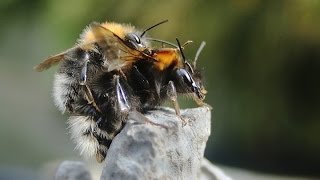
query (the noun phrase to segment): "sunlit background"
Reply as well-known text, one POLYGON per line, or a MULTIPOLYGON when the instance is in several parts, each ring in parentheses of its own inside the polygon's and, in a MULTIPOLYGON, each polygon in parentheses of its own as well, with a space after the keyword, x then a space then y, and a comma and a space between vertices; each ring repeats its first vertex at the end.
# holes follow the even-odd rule
MULTIPOLYGON (((56 67, 42 73, 36 72, 31 68, 48 56, 72 47, 84 27, 92 21, 102 22, 106 20, 132 24, 141 29, 146 28, 167 18, 169 22, 148 32, 149 36, 174 42, 176 36, 182 41, 191 40, 195 42, 186 48, 185 52, 189 59, 193 58, 198 47, 203 40, 208 42, 199 59, 199 66, 203 67, 205 75, 205 82, 208 92, 206 102, 213 106, 212 133, 207 146, 205 156, 212 162, 228 167, 238 168, 265 174, 270 174, 310 177, 320 177, 320 17, 320 0, 282 0, 264 1, 260 0, 192 1, 175 0, 167 1, 150 1, 64 0, 0 0, 0 106, 0 173, 14 173, 31 174, 30 177, 47 163, 59 159, 79 159, 79 155, 74 149, 66 129, 66 116, 60 114, 54 106, 51 95, 52 82, 56 67)), ((182 106, 189 107, 194 105, 190 100, 182 106)))

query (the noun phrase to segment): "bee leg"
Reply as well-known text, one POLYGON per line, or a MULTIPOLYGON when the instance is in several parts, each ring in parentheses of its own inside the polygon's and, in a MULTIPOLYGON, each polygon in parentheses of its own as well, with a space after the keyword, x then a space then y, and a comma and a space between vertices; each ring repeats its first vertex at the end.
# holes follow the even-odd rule
POLYGON ((121 76, 125 78, 126 81, 127 79, 127 78, 123 71, 120 69, 119 71, 121 75, 121 76))
POLYGON ((89 60, 87 59, 89 59, 89 55, 87 54, 85 54, 84 61, 85 61, 81 70, 80 75, 80 82, 78 83, 84 87, 85 93, 85 97, 88 102, 88 104, 92 104, 97 111, 100 112, 101 112, 101 111, 95 102, 94 98, 93 97, 92 93, 90 89, 86 83, 87 81, 87 69, 89 60))
POLYGON ((129 104, 127 95, 123 87, 120 82, 120 76, 118 75, 114 75, 115 82, 116 88, 116 94, 117 102, 119 110, 123 113, 128 113, 130 109, 131 108, 129 104))
POLYGON ((129 95, 125 90, 125 86, 122 84, 120 75, 114 75, 112 81, 114 85, 114 88, 112 88, 112 94, 107 101, 109 105, 104 107, 100 113, 96 114, 95 119, 97 127, 100 131, 104 133, 105 137, 109 138, 109 139, 113 137, 114 135, 118 133, 126 119, 131 108, 131 106, 129 103, 129 95))
POLYGON ((84 86, 85 93, 85 97, 88 102, 88 104, 92 104, 93 107, 99 112, 101 112, 100 108, 98 107, 95 101, 91 91, 89 87, 87 86, 89 85, 84 85, 83 88, 84 86))
POLYGON ((116 88, 116 92, 118 107, 120 110, 120 112, 127 114, 129 119, 135 120, 135 121, 139 122, 148 123, 162 127, 167 128, 167 126, 153 122, 150 120, 144 115, 136 110, 132 110, 130 105, 129 104, 128 98, 126 93, 122 85, 121 86, 120 78, 117 74, 113 77, 115 78, 116 88))
POLYGON ((116 108, 114 109, 110 108, 107 112, 105 108, 103 113, 96 105, 92 94, 88 85, 83 85, 87 101, 96 109, 100 112, 94 113, 92 120, 92 125, 88 129, 86 134, 88 134, 94 138, 96 143, 94 145, 96 160, 100 162, 104 161, 107 153, 108 148, 109 148, 114 137, 121 129, 124 120, 127 116, 129 112, 130 108, 127 92, 126 94, 123 84, 121 84, 121 80, 119 75, 114 75, 113 78, 115 89, 114 99, 113 97, 110 103, 113 103, 116 108))
POLYGON ((193 96, 193 100, 195 101, 198 106, 204 106, 210 109, 211 111, 213 109, 212 106, 211 106, 208 104, 204 102, 195 96, 193 96))
POLYGON ((187 120, 182 117, 181 114, 180 109, 177 98, 177 94, 176 89, 174 85, 173 81, 169 81, 167 88, 167 94, 169 98, 173 103, 176 115, 182 120, 182 123, 184 127, 187 123, 187 120))
POLYGON ((87 80, 87 68, 89 60, 87 59, 86 59, 81 70, 80 75, 80 85, 85 85, 87 80))
POLYGON ((148 123, 153 125, 163 127, 161 128, 169 129, 169 127, 165 125, 157 123, 152 121, 143 114, 141 112, 134 110, 133 110, 129 112, 129 116, 128 118, 137 122, 140 123, 145 124, 143 123, 148 123))

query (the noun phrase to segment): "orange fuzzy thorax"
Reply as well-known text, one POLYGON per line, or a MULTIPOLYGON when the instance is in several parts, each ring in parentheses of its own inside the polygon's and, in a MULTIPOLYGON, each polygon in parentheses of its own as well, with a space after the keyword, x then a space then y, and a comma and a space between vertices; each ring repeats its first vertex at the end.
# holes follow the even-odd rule
POLYGON ((167 68, 172 65, 173 65, 176 67, 180 67, 182 66, 182 62, 177 49, 168 48, 164 48, 154 54, 154 58, 156 59, 155 65, 157 69, 161 71, 167 68))

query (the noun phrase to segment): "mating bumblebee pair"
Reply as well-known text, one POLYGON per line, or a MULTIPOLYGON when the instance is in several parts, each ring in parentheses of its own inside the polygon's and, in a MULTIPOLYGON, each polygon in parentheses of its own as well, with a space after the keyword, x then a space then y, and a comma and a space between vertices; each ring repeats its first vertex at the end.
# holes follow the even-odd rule
POLYGON ((90 156, 95 155, 98 162, 102 162, 105 158, 108 149, 114 137, 121 131, 129 116, 139 118, 144 117, 142 113, 159 106, 164 101, 168 99, 172 101, 177 115, 182 119, 177 99, 177 94, 188 94, 200 105, 204 105, 203 100, 206 93, 201 81, 201 74, 196 68, 196 63, 199 53, 206 43, 202 43, 192 64, 186 61, 182 49, 188 42, 181 46, 177 38, 177 45, 165 41, 144 37, 147 31, 167 21, 165 20, 141 32, 130 25, 107 22, 101 24, 92 22, 81 34, 76 46, 49 58, 35 67, 38 72, 50 68, 53 64, 61 63, 54 79, 53 95, 56 106, 63 112, 67 111, 71 115, 68 122, 72 138, 75 142, 81 154, 85 154, 90 156), (155 48, 150 45, 150 41, 159 41, 165 44, 169 44, 172 48, 159 47, 155 48))

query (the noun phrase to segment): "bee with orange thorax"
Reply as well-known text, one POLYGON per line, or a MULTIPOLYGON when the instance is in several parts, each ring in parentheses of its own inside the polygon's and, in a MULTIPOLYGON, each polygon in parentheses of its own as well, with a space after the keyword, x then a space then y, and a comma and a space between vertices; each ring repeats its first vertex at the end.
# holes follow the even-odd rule
POLYGON ((80 37, 76 46, 61 53, 50 57, 35 67, 36 71, 42 71, 49 68, 55 64, 60 64, 58 71, 54 78, 53 95, 56 106, 63 112, 67 111, 71 115, 68 121, 71 136, 81 153, 90 156, 95 155, 98 162, 102 162, 105 159, 107 151, 114 137, 120 132, 127 120, 130 113, 134 115, 130 117, 135 117, 139 118, 144 117, 141 113, 159 106, 165 100, 170 99, 174 104, 176 114, 180 117, 180 111, 177 99, 177 94, 191 94, 196 102, 201 106, 206 92, 201 83, 201 77, 200 72, 196 70, 196 60, 204 44, 199 49, 193 64, 191 65, 185 60, 180 43, 173 48, 151 48, 149 39, 144 36, 145 32, 158 25, 167 21, 163 21, 147 29, 141 33, 132 26, 124 24, 106 22, 101 24, 97 23, 91 23, 83 32, 80 37))

